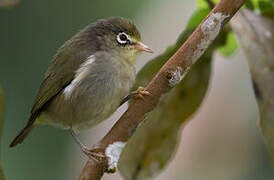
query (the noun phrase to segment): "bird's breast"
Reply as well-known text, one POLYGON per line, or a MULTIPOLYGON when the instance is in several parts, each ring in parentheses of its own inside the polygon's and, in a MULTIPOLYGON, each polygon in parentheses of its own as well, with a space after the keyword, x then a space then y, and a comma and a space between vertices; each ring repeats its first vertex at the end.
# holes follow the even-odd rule
POLYGON ((50 106, 48 111, 53 118, 55 122, 60 123, 65 127, 69 128, 71 126, 77 130, 86 129, 104 120, 114 113, 119 106, 121 102, 129 93, 135 81, 135 67, 129 64, 109 59, 105 61, 98 61, 101 59, 96 59, 85 63, 85 67, 82 66, 82 71, 78 71, 78 76, 76 75, 73 81, 64 89, 63 93, 54 99, 50 106))
POLYGON ((82 122, 78 125, 80 129, 84 129, 100 122, 104 120, 114 113, 119 106, 123 99, 129 94, 132 87, 135 81, 135 71, 134 67, 125 67, 125 65, 116 64, 113 70, 108 70, 105 72, 100 72, 100 75, 96 78, 93 76, 84 80, 79 86, 75 92, 77 98, 73 100, 77 102, 77 112, 81 112, 77 114, 77 119, 80 119, 82 122))

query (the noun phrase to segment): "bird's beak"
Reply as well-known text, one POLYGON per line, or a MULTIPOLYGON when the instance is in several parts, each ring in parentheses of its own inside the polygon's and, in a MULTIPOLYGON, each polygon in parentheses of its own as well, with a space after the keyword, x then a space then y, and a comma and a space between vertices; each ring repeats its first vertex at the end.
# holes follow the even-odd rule
POLYGON ((146 45, 141 42, 137 42, 135 45, 135 48, 140 51, 145 51, 146 52, 153 53, 153 51, 146 45))

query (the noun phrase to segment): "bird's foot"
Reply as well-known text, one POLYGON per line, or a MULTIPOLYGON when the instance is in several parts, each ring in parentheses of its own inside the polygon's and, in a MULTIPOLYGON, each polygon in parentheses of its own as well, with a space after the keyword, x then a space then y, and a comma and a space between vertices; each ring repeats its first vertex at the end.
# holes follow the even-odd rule
POLYGON ((132 97, 135 99, 140 99, 144 100, 145 95, 146 96, 150 96, 152 94, 145 89, 147 88, 142 87, 138 87, 138 88, 134 93, 133 91, 134 96, 132 97))
POLYGON ((140 99, 144 100, 144 96, 150 96, 151 94, 151 93, 147 91, 144 87, 137 87, 139 88, 135 91, 131 93, 123 99, 120 105, 124 104, 124 103, 133 98, 133 99, 137 100, 135 99, 140 99))
POLYGON ((88 156, 88 158, 92 159, 97 162, 100 160, 98 159, 106 159, 106 157, 102 151, 99 150, 101 149, 90 149, 80 141, 78 137, 75 133, 71 127, 70 130, 69 130, 72 136, 76 142, 80 147, 83 153, 88 156))
POLYGON ((85 146, 83 146, 81 147, 84 154, 88 156, 88 158, 92 159, 97 162, 100 160, 98 159, 106 159, 106 157, 100 150, 94 149, 89 149, 85 146))

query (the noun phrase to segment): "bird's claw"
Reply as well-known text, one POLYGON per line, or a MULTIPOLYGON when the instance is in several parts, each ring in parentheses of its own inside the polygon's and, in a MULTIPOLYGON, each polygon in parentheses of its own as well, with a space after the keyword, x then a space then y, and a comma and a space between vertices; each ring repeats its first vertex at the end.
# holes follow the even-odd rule
POLYGON ((100 153, 101 152, 97 149, 90 149, 79 140, 75 132, 73 131, 72 126, 71 126, 70 130, 69 130, 72 136, 76 142, 81 148, 83 153, 88 156, 88 158, 92 159, 97 162, 98 162, 98 159, 102 158, 106 158, 104 154, 100 153))
POLYGON ((89 149, 86 147, 82 147, 82 149, 83 153, 87 155, 90 159, 92 159, 97 162, 98 162, 98 160, 102 158, 106 158, 107 157, 103 154, 99 152, 96 152, 96 148, 95 150, 93 149, 89 149))
POLYGON ((147 91, 144 87, 138 87, 137 92, 136 90, 134 98, 136 99, 140 99, 144 100, 144 96, 150 96, 151 94, 151 93, 147 91))
POLYGON ((150 96, 151 94, 151 93, 147 91, 144 87, 138 87, 138 89, 136 91, 132 92, 127 96, 124 98, 120 104, 121 105, 128 101, 128 100, 132 99, 132 98, 136 100, 136 99, 140 99, 144 100, 145 99, 144 96, 150 96))

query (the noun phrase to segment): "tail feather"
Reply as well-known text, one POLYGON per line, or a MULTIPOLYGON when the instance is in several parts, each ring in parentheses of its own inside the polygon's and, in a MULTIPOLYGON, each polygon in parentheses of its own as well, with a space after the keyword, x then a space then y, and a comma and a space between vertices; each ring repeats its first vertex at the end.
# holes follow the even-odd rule
POLYGON ((13 140, 9 146, 11 148, 17 145, 18 144, 22 143, 25 138, 26 138, 29 133, 33 128, 34 127, 33 124, 27 124, 20 132, 13 140))

